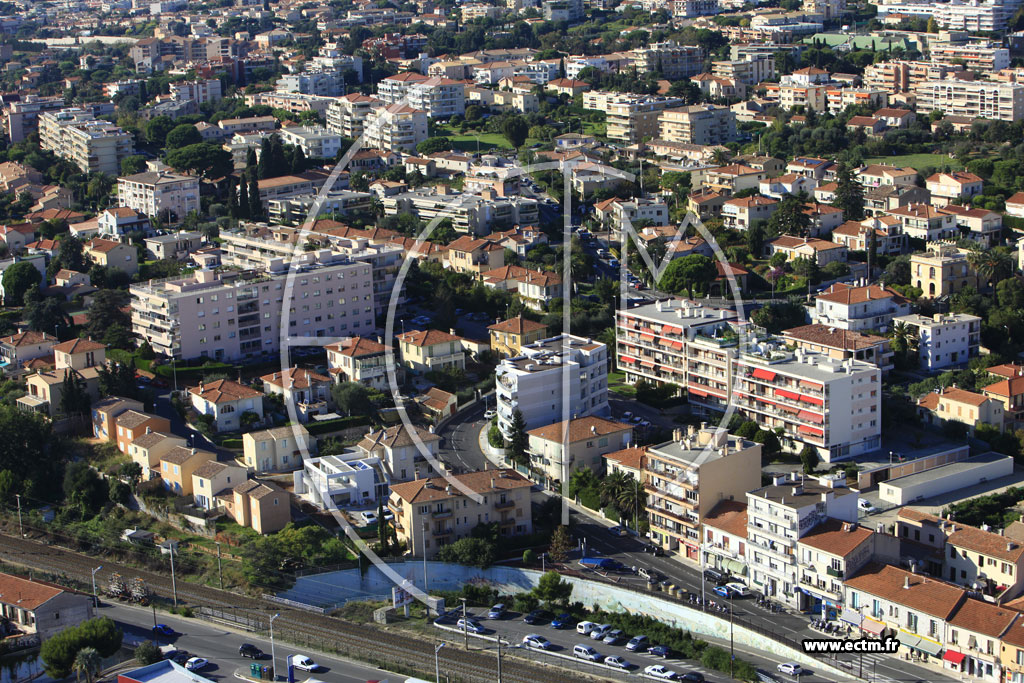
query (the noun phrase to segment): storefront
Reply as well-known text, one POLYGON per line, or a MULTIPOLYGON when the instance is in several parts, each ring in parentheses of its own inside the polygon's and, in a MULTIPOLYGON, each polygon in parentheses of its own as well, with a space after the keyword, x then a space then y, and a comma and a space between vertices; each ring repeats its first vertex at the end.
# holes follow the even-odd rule
POLYGON ((916 634, 901 629, 896 635, 898 639, 912 657, 917 660, 928 662, 931 657, 938 657, 942 652, 942 646, 938 641, 916 634))
POLYGON ((861 630, 865 635, 877 638, 886 628, 885 624, 869 617, 864 617, 860 626, 861 630))
POLYGON ((957 672, 961 672, 963 663, 966 655, 956 650, 947 649, 943 656, 943 668, 949 670, 957 672))

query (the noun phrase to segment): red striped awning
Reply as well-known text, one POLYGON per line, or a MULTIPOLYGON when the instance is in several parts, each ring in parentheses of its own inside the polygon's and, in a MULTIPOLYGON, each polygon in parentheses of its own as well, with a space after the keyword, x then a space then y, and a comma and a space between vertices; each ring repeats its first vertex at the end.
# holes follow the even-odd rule
POLYGON ((707 397, 708 393, 705 390, 696 388, 691 384, 688 388, 688 393, 696 395, 702 397, 707 397))
POLYGON ((823 418, 821 415, 805 410, 799 410, 798 417, 803 420, 813 422, 819 424, 823 423, 823 418))
POLYGON ((655 339, 654 338, 653 334, 646 333, 642 333, 640 336, 641 339, 645 341, 652 341, 655 339))
POLYGON ((782 389, 775 389, 775 395, 783 397, 789 399, 794 400, 798 400, 801 398, 799 393, 786 390, 782 389))
POLYGON ((865 617, 860 626, 861 630, 872 634, 877 635, 884 631, 886 627, 884 623, 865 617))
POLYGON ((943 656, 943 660, 949 662, 953 664, 958 665, 965 659, 965 654, 952 650, 946 650, 943 656))
POLYGON ((798 430, 804 433, 815 436, 823 436, 823 430, 819 428, 812 427, 805 425, 800 425, 798 430))
POLYGON ((624 355, 620 357, 620 362, 630 363, 631 364, 636 363, 636 359, 632 357, 624 355))
POLYGON ((756 368, 753 372, 753 377, 766 381, 773 381, 777 377, 775 372, 760 368, 756 368))
POLYGON ((801 380, 800 385, 805 388, 821 391, 823 387, 822 385, 817 383, 806 380, 801 380))
POLYGON ((671 346, 677 350, 682 350, 683 346, 682 342, 678 341, 671 341, 671 346))
POLYGON ((682 329, 677 327, 666 326, 662 328, 663 334, 669 335, 670 334, 675 334, 677 335, 682 334, 682 329))
POLYGON ((641 360, 640 363, 642 366, 654 368, 656 364, 652 361, 645 360, 641 360))
POLYGON ((799 397, 800 400, 804 402, 819 406, 823 406, 823 399, 806 395, 807 394, 801 394, 799 397))

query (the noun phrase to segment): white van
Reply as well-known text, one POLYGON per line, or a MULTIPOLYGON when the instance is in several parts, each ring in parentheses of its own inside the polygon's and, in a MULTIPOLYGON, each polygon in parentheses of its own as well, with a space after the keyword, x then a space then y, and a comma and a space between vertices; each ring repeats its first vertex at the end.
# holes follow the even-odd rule
POLYGON ((589 621, 580 621, 576 627, 577 633, 585 636, 589 636, 592 630, 598 625, 593 622, 589 621))
POLYGON ((579 644, 574 646, 573 651, 574 657, 585 659, 591 661, 600 661, 601 655, 592 647, 587 645, 579 644))

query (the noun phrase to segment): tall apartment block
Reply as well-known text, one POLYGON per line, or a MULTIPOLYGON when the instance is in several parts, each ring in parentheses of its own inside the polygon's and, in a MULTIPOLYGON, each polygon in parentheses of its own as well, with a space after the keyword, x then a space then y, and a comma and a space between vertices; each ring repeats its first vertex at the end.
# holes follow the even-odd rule
POLYGON ((113 123, 95 118, 91 111, 77 108, 66 108, 59 111, 42 113, 38 119, 40 146, 77 165, 83 172, 92 173, 101 172, 116 176, 120 171, 121 161, 134 153, 134 145, 132 136, 113 123))

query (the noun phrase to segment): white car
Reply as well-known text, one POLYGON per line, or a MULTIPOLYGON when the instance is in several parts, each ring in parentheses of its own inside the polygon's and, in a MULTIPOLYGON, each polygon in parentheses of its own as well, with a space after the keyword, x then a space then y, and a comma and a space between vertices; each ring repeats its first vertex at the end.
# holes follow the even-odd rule
POLYGON ((529 634, 523 637, 522 644, 527 647, 546 650, 551 649, 552 643, 541 635, 535 634, 529 634))
POLYGON ((485 631, 484 627, 472 619, 464 619, 460 618, 457 623, 457 627, 460 631, 463 630, 477 634, 481 634, 485 631))
POLYGON ((210 663, 207 659, 200 657, 190 657, 185 664, 185 668, 190 671, 199 671, 206 667, 210 663))
POLYGON ((869 512, 875 510, 874 506, 871 503, 868 499, 862 498, 858 498, 858 505, 859 509, 869 512))
POLYGON ((625 411, 622 417, 627 420, 631 419, 634 415, 632 411, 625 411))
POLYGON ((611 655, 604 658, 604 664, 611 667, 622 669, 627 669, 632 665, 620 655, 611 655))
POLYGON ((312 658, 302 655, 294 655, 291 659, 291 664, 296 668, 303 671, 312 672, 318 670, 319 666, 312 658))
POLYGON ((800 676, 803 671, 800 665, 794 662, 786 662, 778 665, 776 670, 780 673, 787 674, 793 676, 800 676))
POLYGON ((650 665, 644 669, 644 674, 651 677, 660 679, 671 680, 675 680, 678 675, 675 671, 669 669, 663 665, 650 665))
POLYGON ((751 592, 747 586, 742 583, 736 582, 731 582, 726 584, 726 587, 732 590, 734 594, 734 597, 747 597, 751 595, 751 592))
POLYGON ((365 524, 371 524, 377 522, 377 518, 376 513, 370 511, 361 511, 360 515, 362 519, 365 524))
POLYGON ((493 419, 496 415, 496 411, 494 409, 490 409, 486 411, 485 410, 484 417, 485 420, 489 420, 493 419))
POLYGON ((585 636, 589 636, 590 634, 597 625, 596 623, 589 621, 580 621, 576 627, 577 633, 585 636))

